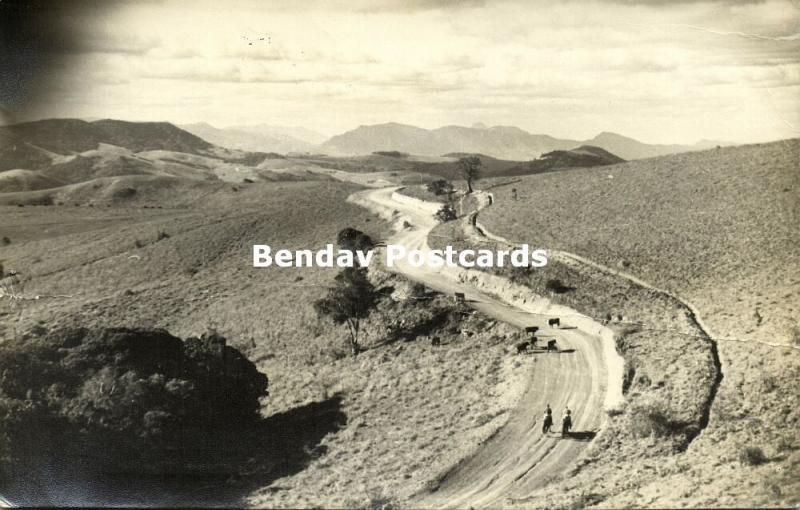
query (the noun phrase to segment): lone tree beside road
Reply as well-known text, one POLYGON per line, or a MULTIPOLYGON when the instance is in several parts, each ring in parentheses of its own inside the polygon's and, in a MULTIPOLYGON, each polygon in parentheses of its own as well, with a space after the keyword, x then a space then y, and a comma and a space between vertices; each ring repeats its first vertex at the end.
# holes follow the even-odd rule
POLYGON ((359 342, 360 320, 367 318, 376 305, 378 296, 376 289, 368 279, 366 268, 344 268, 336 277, 334 287, 330 288, 326 296, 315 302, 314 307, 319 316, 328 316, 337 324, 345 323, 348 325, 351 354, 355 357, 362 351, 359 342))
POLYGON ((458 170, 461 177, 466 180, 468 188, 468 193, 472 193, 473 189, 472 185, 474 181, 480 178, 482 163, 481 159, 476 156, 469 156, 467 157, 463 157, 458 160, 457 165, 458 170))

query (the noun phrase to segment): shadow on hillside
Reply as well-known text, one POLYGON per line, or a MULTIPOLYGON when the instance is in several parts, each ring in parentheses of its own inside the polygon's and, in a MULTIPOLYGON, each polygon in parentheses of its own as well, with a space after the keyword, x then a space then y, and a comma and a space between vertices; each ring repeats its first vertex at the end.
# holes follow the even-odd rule
POLYGON ((566 349, 548 350, 543 348, 536 348, 538 349, 528 351, 527 355, 528 354, 567 354, 576 352, 576 349, 572 348, 566 349))
POLYGON ((573 431, 568 433, 564 439, 570 439, 578 441, 582 441, 587 442, 592 440, 596 435, 596 431, 573 431))
MULTIPOLYGON (((245 497, 255 490, 267 486, 274 480, 300 472, 313 460, 326 454, 327 448, 319 443, 327 434, 335 432, 347 423, 346 416, 342 410, 342 397, 338 395, 322 402, 315 402, 273 415, 247 427, 235 426, 207 433, 194 442, 191 451, 180 456, 189 459, 179 473, 107 473, 92 469, 91 452, 83 458, 51 458, 38 460, 25 469, 15 466, 13 472, 0 479, 0 492, 12 505, 27 506, 112 506, 203 507, 214 506, 243 507, 245 497)), ((169 456, 171 451, 162 451, 163 456, 169 456)))

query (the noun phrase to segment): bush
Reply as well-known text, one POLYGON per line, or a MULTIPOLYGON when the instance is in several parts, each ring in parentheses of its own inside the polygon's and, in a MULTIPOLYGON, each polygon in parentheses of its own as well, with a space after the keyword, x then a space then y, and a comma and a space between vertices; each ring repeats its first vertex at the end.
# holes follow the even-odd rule
POLYGON ((267 394, 268 378, 238 351, 226 344, 226 339, 214 333, 184 341, 162 330, 112 329, 66 329, 0 346, 0 449, 6 462, 29 462, 41 456, 61 454, 66 458, 90 455, 93 467, 111 471, 144 469, 158 472, 160 463, 182 466, 181 454, 191 454, 193 438, 204 437, 232 424, 254 423, 259 417, 260 398, 267 394))
POLYGON ((112 197, 114 199, 126 199, 134 197, 137 193, 137 190, 134 188, 127 187, 123 188, 117 190, 113 192, 112 197))
POLYGON ((739 453, 739 460, 742 465, 754 466, 764 464, 767 460, 767 459, 762 449, 757 447, 746 447, 739 453))
POLYGON ((790 328, 789 333, 789 337, 790 343, 796 346, 800 346, 800 325, 795 325, 790 328))
POLYGON ((664 437, 675 435, 684 429, 681 425, 670 418, 669 412, 660 405, 656 404, 647 404, 634 408, 631 414, 632 418, 631 425, 632 433, 638 437, 664 437))
POLYGON ((2 239, 2 244, 6 246, 11 244, 11 240, 9 237, 5 236, 2 239))
POLYGON ((428 288, 424 285, 415 281, 411 286, 410 291, 410 296, 414 299, 424 299, 428 297, 428 288))
POLYGON ((341 249, 353 251, 361 251, 365 253, 370 250, 372 250, 375 244, 371 237, 363 232, 353 228, 347 227, 340 231, 337 236, 337 244, 341 249))
POLYGON ((548 279, 545 286, 547 290, 557 294, 561 294, 574 290, 574 287, 566 286, 561 280, 557 279, 548 279))
POLYGON ((453 193, 454 189, 452 183, 442 179, 427 183, 426 189, 430 192, 436 195, 441 195, 453 193))
POLYGON ((457 215, 455 209, 449 204, 444 204, 434 216, 439 222, 443 223, 451 221, 457 219, 457 215))
POLYGON ((52 196, 48 195, 46 195, 39 197, 35 198, 30 201, 30 205, 39 206, 50 206, 54 205, 54 201, 52 196))

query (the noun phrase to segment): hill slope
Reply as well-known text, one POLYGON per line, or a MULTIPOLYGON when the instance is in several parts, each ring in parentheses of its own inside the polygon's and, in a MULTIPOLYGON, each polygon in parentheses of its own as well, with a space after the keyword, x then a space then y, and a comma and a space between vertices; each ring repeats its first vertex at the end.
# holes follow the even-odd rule
POLYGON ((63 185, 64 183, 53 178, 41 174, 37 172, 21 169, 16 169, 0 172, 0 193, 20 192, 37 190, 57 187, 63 185))
POLYGON ((616 164, 624 162, 625 160, 601 148, 584 145, 574 149, 552 151, 542 155, 539 159, 513 167, 504 171, 502 175, 527 175, 569 168, 584 168, 616 164))
MULTIPOLYGON (((270 376, 269 398, 264 401, 264 415, 282 425, 277 436, 287 452, 238 438, 252 452, 247 461, 235 464, 235 484, 217 472, 178 485, 168 480, 160 491, 152 477, 142 481, 124 477, 131 490, 113 492, 95 476, 73 482, 74 504, 130 505, 143 500, 166 506, 249 506, 276 508, 365 508, 375 496, 364 492, 363 479, 381 495, 406 497, 464 455, 463 444, 481 444, 505 421, 533 367, 533 359, 518 361, 506 353, 505 341, 511 329, 479 317, 450 314, 444 299, 420 301, 409 299, 410 285, 391 278, 378 283, 382 298, 380 308, 363 325, 361 337, 367 350, 354 359, 346 352, 346 327, 318 319, 313 304, 333 283, 337 268, 252 268, 252 244, 265 242, 290 249, 318 249, 336 241, 337 232, 349 225, 380 239, 389 231, 389 224, 345 200, 358 186, 334 182, 260 183, 239 187, 193 180, 192 200, 174 201, 188 192, 167 188, 186 184, 188 180, 130 176, 125 183, 140 190, 126 207, 0 207, 0 237, 9 236, 11 244, 2 247, 5 268, 18 271, 20 283, 13 289, 22 294, 60 297, 15 301, 0 298, 0 334, 24 331, 37 324, 93 327, 112 325, 163 328, 186 337, 213 326, 270 376), (160 208, 135 207, 136 196, 161 193, 160 208), (432 346, 430 339, 413 341, 420 331, 441 336, 442 346, 432 346), (396 339, 386 333, 402 319, 396 339)), ((48 487, 34 495, 38 502, 54 493, 50 470, 40 469, 33 478, 22 478, 23 488, 48 487)), ((224 457, 227 453, 198 446, 198 452, 224 457)), ((78 184, 69 186, 78 194, 92 185, 78 184)))
MULTIPOLYGON (((75 119, 48 119, 0 127, 0 136, 5 144, 12 143, 34 146, 56 154, 66 155, 95 149, 102 143, 123 147, 135 152, 150 150, 168 150, 196 154, 212 148, 212 144, 167 122, 132 122, 113 120, 102 120, 91 122, 75 119)), ((0 160, 0 170, 8 168, 8 164, 0 160)))
POLYGON ((631 138, 614 133, 606 132, 602 132, 592 139, 585 142, 587 144, 601 147, 627 160, 640 159, 676 153, 714 148, 717 145, 731 145, 727 144, 708 141, 703 141, 691 146, 672 144, 673 145, 651 144, 646 144, 631 138))
POLYGON ((495 193, 498 206, 489 208, 480 216, 487 227, 498 234, 583 255, 613 267, 624 262, 627 270, 653 283, 676 292, 704 307, 712 327, 736 337, 749 336, 755 339, 768 331, 773 335, 784 335, 794 316, 784 305, 787 293, 800 295, 800 280, 793 269, 800 265, 800 240, 796 226, 800 223, 800 177, 796 171, 800 153, 800 139, 778 142, 681 154, 593 169, 570 170, 527 177, 515 185, 521 199, 512 201, 509 189, 499 188, 495 193), (758 325, 752 315, 757 308, 765 319, 758 325), (724 314, 734 310, 733 318, 724 314), (731 306, 719 308, 725 302, 731 306))
MULTIPOLYGON (((652 496, 653 507, 674 507, 679 501, 663 487, 695 486, 680 504, 690 506, 784 506, 790 494, 797 494, 798 459, 795 432, 788 433, 785 424, 800 422, 797 408, 800 332, 797 310, 800 282, 797 271, 800 266, 800 182, 796 164, 800 159, 800 138, 778 142, 673 155, 594 169, 580 169, 524 177, 515 185, 520 196, 514 201, 508 188, 497 188, 494 205, 482 212, 480 221, 489 231, 515 241, 567 251, 620 270, 671 291, 694 304, 717 340, 723 377, 711 410, 708 427, 693 443, 685 462, 706 468, 694 470, 689 478, 679 473, 637 491, 652 496), (738 462, 746 447, 763 450, 772 467, 761 469, 738 462)), ((604 502, 611 507, 637 506, 635 494, 626 494, 604 502)), ((630 305, 622 305, 621 311, 629 318, 630 305)))
POLYGON ((99 120, 90 122, 74 119, 48 119, 0 127, 0 172, 18 170, 13 176, 5 176, 0 187, 0 193, 31 191, 84 182, 100 178, 140 175, 165 176, 204 180, 221 180, 239 183, 257 180, 314 180, 314 176, 281 174, 257 168, 259 164, 269 160, 280 160, 284 157, 274 153, 252 152, 216 146, 169 123, 99 120), (25 175, 20 174, 21 169, 27 171, 25 175))

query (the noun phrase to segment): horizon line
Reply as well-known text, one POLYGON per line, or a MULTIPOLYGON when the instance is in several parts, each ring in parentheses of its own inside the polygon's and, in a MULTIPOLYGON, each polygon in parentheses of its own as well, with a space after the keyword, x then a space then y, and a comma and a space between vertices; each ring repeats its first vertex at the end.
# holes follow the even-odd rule
POLYGON ((10 127, 16 125, 51 120, 78 120, 90 123, 95 121, 106 120, 111 120, 134 123, 168 123, 176 127, 198 124, 205 124, 215 129, 225 130, 246 128, 261 125, 277 127, 306 129, 328 138, 326 142, 335 137, 363 128, 390 125, 410 127, 427 131, 434 131, 451 127, 470 129, 476 129, 489 130, 497 128, 510 128, 517 129, 533 136, 548 136, 556 139, 572 141, 582 143, 589 142, 603 134, 610 134, 623 137, 647 145, 663 145, 692 146, 704 143, 713 143, 726 146, 777 142, 796 138, 800 138, 800 132, 795 136, 783 138, 742 141, 744 140, 729 140, 710 138, 702 138, 689 143, 672 142, 651 142, 608 129, 599 132, 592 138, 584 139, 573 137, 564 137, 543 133, 536 133, 512 124, 503 124, 489 125, 484 122, 476 122, 471 126, 456 124, 445 124, 434 128, 422 127, 418 125, 394 121, 387 121, 368 124, 362 124, 332 135, 318 131, 315 128, 296 124, 292 125, 280 123, 259 122, 231 125, 221 127, 205 120, 186 122, 178 122, 171 120, 136 120, 120 118, 95 116, 71 116, 37 117, 23 120, 9 119, 9 110, 0 111, 0 127, 10 127), (474 127, 481 123, 484 127, 474 127))

